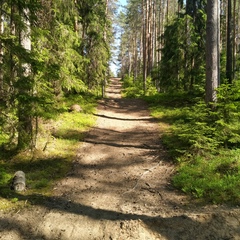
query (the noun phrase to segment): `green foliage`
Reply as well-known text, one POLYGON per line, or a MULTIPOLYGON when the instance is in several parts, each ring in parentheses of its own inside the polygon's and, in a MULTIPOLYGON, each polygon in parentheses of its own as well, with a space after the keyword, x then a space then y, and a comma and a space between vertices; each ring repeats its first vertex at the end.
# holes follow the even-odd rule
POLYGON ((6 169, 1 166, 0 171, 1 171, 0 180, 0 185, 2 185, 8 183, 11 178, 11 176, 6 170, 6 169))
POLYGON ((55 121, 54 125, 58 126, 56 131, 54 131, 53 136, 61 139, 78 140, 76 141, 82 140, 84 135, 84 131, 94 124, 95 120, 95 117, 93 117, 93 113, 96 106, 96 104, 94 96, 88 95, 88 97, 84 98, 80 95, 75 95, 77 96, 73 96, 66 98, 65 99, 64 103, 62 106, 63 109, 69 110, 70 106, 77 103, 81 106, 82 110, 82 112, 64 112, 57 118, 59 119, 55 121))
MULTIPOLYGON (((132 98, 136 97, 138 98, 144 96, 143 83, 142 76, 139 76, 135 81, 133 77, 134 76, 130 76, 126 75, 125 76, 123 80, 123 96, 125 97, 132 98)), ((145 95, 147 96, 154 95, 157 91, 151 78, 149 77, 148 76, 146 86, 146 91, 145 95)))
POLYGON ((123 90, 122 92, 124 97, 132 98, 137 97, 143 96, 144 92, 143 89, 143 85, 142 81, 138 80, 134 81, 134 78, 132 76, 130 77, 127 75, 126 74, 123 80, 123 90))
POLYGON ((83 68, 84 72, 83 76, 83 80, 89 89, 93 89, 97 88, 106 77, 108 72, 108 65, 110 58, 110 44, 112 35, 111 22, 107 14, 110 9, 107 10, 106 2, 101 0, 90 0, 92 1, 84 0, 77 0, 76 3, 77 10, 79 14, 79 20, 81 24, 82 32, 82 39, 79 49, 80 53, 84 59, 84 63, 83 68))
POLYGON ((13 109, 7 108, 2 108, 2 110, 0 114, 0 123, 1 121, 0 128, 0 145, 6 145, 10 144, 10 146, 15 139, 15 135, 17 131, 16 127, 17 125, 17 120, 16 113, 11 110, 13 109))
MULTIPOLYGON (((184 15, 174 19, 174 20, 167 25, 163 37, 164 45, 162 50, 162 58, 159 66, 155 67, 152 78, 159 81, 159 87, 161 92, 192 91, 198 91, 204 87, 205 73, 205 57, 204 52, 205 49, 203 37, 204 23, 200 26, 195 23, 196 20, 188 15, 184 15)), ((198 15, 198 24, 204 19, 204 14, 199 12, 198 15)))
POLYGON ((240 101, 239 103, 240 95, 240 86, 238 81, 236 81, 231 85, 226 84, 226 85, 222 84, 220 88, 218 88, 218 101, 216 107, 216 112, 217 114, 215 123, 217 131, 215 137, 220 140, 225 147, 229 147, 231 148, 240 146, 240 122, 239 124, 240 116, 240 101))
MULTIPOLYGON (((239 86, 222 85, 218 90, 218 101, 213 108, 208 107, 203 101, 199 101, 197 104, 191 105, 180 106, 180 108, 170 107, 170 110, 166 109, 165 112, 164 120, 174 124, 173 130, 173 134, 186 150, 187 153, 189 151, 199 153, 206 151, 214 152, 223 147, 228 148, 238 147, 240 138, 239 109, 240 105, 238 100, 239 96, 239 86)), ((194 102, 189 95, 189 103, 194 102)), ((183 103, 185 101, 180 98, 178 101, 183 103)), ((166 137, 171 143, 171 137, 166 137)))
POLYGON ((99 91, 100 85, 103 80, 107 78, 108 67, 108 63, 110 56, 111 22, 107 15, 105 1, 83 1, 42 1, 38 2, 37 1, 18 1, 6 2, 1 6, 2 10, 1 14, 4 20, 4 28, 0 36, 1 59, 0 64, 1 70, 0 81, 1 85, 0 94, 0 124, 1 122, 0 144, 3 144, 9 149, 16 147, 23 148, 34 147, 34 143, 37 137, 38 127, 38 119, 47 119, 52 118, 62 110, 58 104, 64 96, 73 93, 80 93, 84 95, 90 91, 99 91), (32 49, 25 49, 22 45, 21 34, 25 34, 32 49), (30 30, 27 26, 27 21, 30 21, 30 30))
POLYGON ((195 197, 204 199, 216 203, 230 202, 239 204, 240 200, 240 172, 239 149, 234 150, 225 150, 219 151, 217 155, 212 155, 210 154, 204 157, 196 157, 192 156, 191 162, 187 164, 183 164, 179 169, 179 171, 173 179, 174 185, 182 190, 187 193, 191 193, 195 197))
POLYGON ((161 121, 173 125, 163 136, 163 142, 174 160, 179 163, 179 167, 177 175, 173 179, 173 185, 187 193, 191 194, 195 197, 218 203, 226 202, 239 203, 240 199, 239 183, 240 177, 240 164, 239 157, 240 135, 240 103, 239 99, 240 87, 238 81, 231 85, 222 85, 217 91, 218 101, 211 106, 207 106, 203 101, 195 96, 184 94, 177 94, 173 95, 167 94, 160 94, 147 98, 152 104, 151 110, 154 116, 161 121))

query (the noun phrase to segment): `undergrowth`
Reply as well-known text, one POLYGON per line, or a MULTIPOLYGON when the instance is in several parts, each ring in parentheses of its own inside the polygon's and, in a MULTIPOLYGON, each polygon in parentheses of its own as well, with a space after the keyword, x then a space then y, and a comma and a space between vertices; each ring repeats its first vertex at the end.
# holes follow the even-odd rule
MULTIPOLYGON (((139 78, 134 79, 134 78, 135 77, 126 75, 123 80, 123 88, 122 93, 123 97, 132 98, 138 98, 144 96, 144 89, 143 85, 142 76, 137 77, 139 78)), ((146 91, 145 95, 148 96, 155 94, 157 91, 150 77, 148 77, 146 81, 146 91)))
POLYGON ((52 187, 55 181, 64 177, 69 171, 71 167, 81 140, 83 140, 84 134, 95 122, 95 118, 93 114, 96 106, 96 98, 90 95, 86 96, 76 95, 71 95, 59 101, 58 109, 58 113, 54 112, 49 120, 39 120, 39 128, 37 144, 35 149, 18 153, 10 152, 1 152, 0 157, 0 209, 18 208, 30 203, 33 204, 38 201, 42 201, 44 197, 51 195, 52 187), (10 182, 13 175, 18 170, 24 171, 26 175, 27 190, 20 193, 13 192, 10 188, 10 182), (69 112, 69 107, 73 104, 79 104, 83 110, 80 112, 69 112))
MULTIPOLYGON (((218 90, 218 102, 208 107, 203 100, 203 96, 186 93, 162 93, 152 94, 143 98, 149 102, 152 115, 159 120, 160 125, 165 124, 169 127, 164 129, 164 133, 162 137, 162 141, 169 154, 177 165, 177 172, 171 181, 175 187, 192 196, 205 202, 210 202, 218 204, 223 203, 240 204, 240 120, 240 87, 237 82, 232 85, 222 85, 218 90)), ((127 86, 124 91, 129 91, 127 86)), ((124 96, 129 96, 126 92, 124 96)), ((138 97, 141 95, 134 95, 138 97)))
POLYGON ((195 197, 209 201, 213 203, 228 203, 239 204, 240 200, 240 161, 239 159, 240 149, 225 150, 219 150, 217 154, 213 154, 209 153, 204 156, 192 156, 189 161, 181 164, 177 174, 173 179, 173 183, 176 187, 180 189, 186 193, 190 193, 195 197))
POLYGON ((163 95, 156 100, 152 106, 153 115, 161 121, 171 124, 170 132, 163 135, 163 142, 174 160, 178 163, 178 169, 177 173, 173 178, 173 183, 176 187, 189 194, 204 201, 209 201, 215 203, 229 203, 240 204, 240 159, 239 155, 240 139, 240 116, 239 111, 240 105, 238 99, 238 89, 234 93, 229 87, 223 85, 218 91, 218 103, 211 107, 206 106, 204 102, 198 98, 184 94, 175 97, 163 95))

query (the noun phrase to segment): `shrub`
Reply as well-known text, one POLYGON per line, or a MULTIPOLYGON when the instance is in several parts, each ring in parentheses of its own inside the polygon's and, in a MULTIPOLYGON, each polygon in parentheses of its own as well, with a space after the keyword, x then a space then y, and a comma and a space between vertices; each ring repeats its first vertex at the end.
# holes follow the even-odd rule
POLYGON ((123 96, 125 97, 132 98, 137 97, 137 98, 141 97, 145 95, 152 95, 156 93, 157 91, 156 86, 155 88, 154 83, 150 77, 147 78, 146 87, 146 93, 144 94, 143 80, 141 75, 136 79, 135 80, 133 76, 124 75, 126 76, 123 79, 123 96))

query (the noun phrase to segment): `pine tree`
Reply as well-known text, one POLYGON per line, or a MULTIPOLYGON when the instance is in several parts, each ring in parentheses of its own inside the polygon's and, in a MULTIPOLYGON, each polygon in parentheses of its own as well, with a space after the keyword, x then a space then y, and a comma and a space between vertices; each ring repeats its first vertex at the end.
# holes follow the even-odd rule
POLYGON ((219 15, 219 5, 218 1, 212 0, 208 0, 207 5, 207 14, 206 45, 206 103, 215 102, 216 102, 217 99, 216 94, 216 90, 219 85, 220 78, 219 73, 220 75, 219 66, 219 59, 220 55, 219 50, 219 15))

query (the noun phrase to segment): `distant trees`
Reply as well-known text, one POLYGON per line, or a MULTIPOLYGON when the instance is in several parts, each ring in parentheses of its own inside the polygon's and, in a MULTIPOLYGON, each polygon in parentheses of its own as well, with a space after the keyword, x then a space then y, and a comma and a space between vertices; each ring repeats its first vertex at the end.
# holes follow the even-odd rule
POLYGON ((102 1, 76 0, 76 6, 79 16, 79 26, 81 34, 81 39, 80 52, 86 61, 84 61, 84 77, 85 81, 89 88, 91 88, 95 85, 100 83, 99 81, 104 78, 107 73, 108 67, 108 63, 110 56, 110 49, 109 47, 111 39, 111 32, 109 31, 111 28, 111 22, 108 13, 108 1, 102 1))
POLYGON ((240 67, 240 53, 239 49, 240 43, 240 3, 235 0, 209 1, 203 0, 171 1, 163 0, 159 1, 151 0, 129 0, 121 19, 125 18, 122 28, 122 39, 121 44, 125 46, 121 51, 121 60, 124 56, 125 61, 122 64, 121 75, 126 74, 136 76, 140 76, 144 84, 148 75, 156 82, 159 91, 163 92, 182 91, 199 92, 206 93, 206 100, 214 100, 214 97, 209 98, 209 93, 205 91, 205 85, 209 89, 208 83, 209 83, 210 45, 209 31, 214 31, 214 34, 218 32, 218 35, 214 35, 214 39, 219 42, 212 45, 218 46, 214 51, 219 50, 214 55, 219 67, 217 79, 218 83, 214 85, 214 89, 220 83, 231 83, 239 77, 240 67), (216 16, 211 16, 218 10, 217 24, 210 26, 210 22, 213 23, 210 16, 216 18, 216 16), (207 18, 207 10, 214 3, 216 8, 213 12, 209 13, 207 18), (206 67, 206 58, 208 59, 206 67))
POLYGON ((65 94, 72 92, 81 92, 99 88, 101 82, 107 75, 110 56, 110 44, 112 35, 111 16, 114 6, 114 0, 93 0, 89 1, 67 0, 52 1, 44 0, 37 1, 33 0, 13 0, 11 1, 1 1, 0 6, 0 94, 0 142, 11 147, 17 145, 18 149, 33 148, 37 139, 38 117, 48 117, 53 110, 55 100, 65 94))

